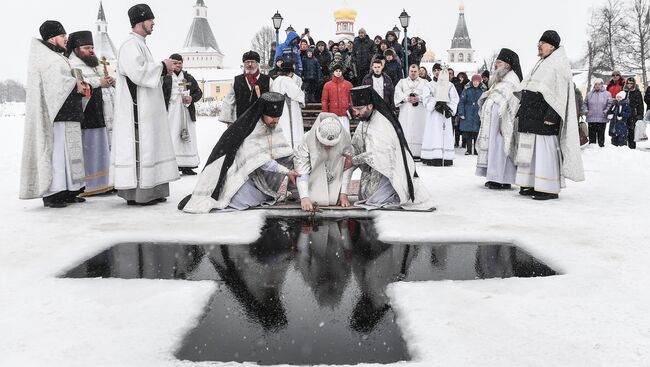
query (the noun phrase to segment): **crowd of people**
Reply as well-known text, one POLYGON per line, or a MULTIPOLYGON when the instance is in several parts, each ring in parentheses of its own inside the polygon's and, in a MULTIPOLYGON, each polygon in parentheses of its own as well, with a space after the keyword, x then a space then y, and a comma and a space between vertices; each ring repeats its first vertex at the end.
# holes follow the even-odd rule
MULTIPOLYGON (((368 209, 391 207, 413 210, 432 210, 431 201, 418 176, 416 162, 427 166, 452 167, 457 146, 466 147, 465 155, 477 155, 476 175, 486 177, 486 188, 499 190, 510 189, 513 184, 520 186, 520 194, 538 200, 557 199, 566 177, 577 182, 583 180, 578 121, 584 114, 592 142, 604 143, 604 126, 609 120, 613 145, 631 144, 630 123, 643 117, 643 99, 632 78, 622 83, 620 73, 613 73, 613 80, 606 86, 599 80, 583 102, 575 93, 568 59, 556 31, 546 31, 538 42, 539 61, 525 79, 516 52, 505 48, 500 51, 492 71, 469 76, 436 62, 430 72, 419 65, 427 43, 416 36, 400 43, 393 32, 371 39, 363 28, 353 42, 314 42, 307 28, 302 36, 290 31, 285 41, 274 49, 274 66, 267 75, 261 72, 259 53, 250 50, 242 55, 243 71, 235 80, 222 105, 219 120, 229 125, 210 154, 193 191, 178 206, 188 213, 203 213, 215 210, 240 210, 261 205, 272 205, 285 199, 298 201, 307 212, 319 205, 357 206, 368 209), (321 101, 322 112, 306 134, 301 113, 307 103, 321 101), (358 193, 347 192, 353 170, 362 170, 358 193), (351 118, 360 121, 353 135, 349 134, 351 118), (358 201, 351 204, 347 194, 356 194, 358 201), (409 65, 405 76, 402 63, 408 59, 409 65)), ((84 196, 115 192, 130 205, 151 205, 164 202, 169 195, 169 183, 185 175, 194 175, 199 163, 194 104, 203 96, 194 77, 183 69, 183 57, 177 53, 161 61, 155 61, 144 40, 153 33, 154 15, 148 4, 137 4, 127 11, 133 31, 120 48, 117 77, 108 76, 105 60, 99 61, 94 54, 90 31, 67 33, 59 21, 46 21, 40 28, 41 38, 32 41, 20 198, 42 198, 46 207, 58 208, 85 201, 84 196)))

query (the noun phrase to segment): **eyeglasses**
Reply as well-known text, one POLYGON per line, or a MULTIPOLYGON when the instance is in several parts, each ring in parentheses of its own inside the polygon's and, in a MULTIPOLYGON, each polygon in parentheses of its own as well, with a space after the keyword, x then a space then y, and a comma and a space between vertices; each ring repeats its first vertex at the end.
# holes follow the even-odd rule
POLYGON ((612 77, 618 77, 616 76, 620 77, 622 75, 618 74, 612 74, 612 77))

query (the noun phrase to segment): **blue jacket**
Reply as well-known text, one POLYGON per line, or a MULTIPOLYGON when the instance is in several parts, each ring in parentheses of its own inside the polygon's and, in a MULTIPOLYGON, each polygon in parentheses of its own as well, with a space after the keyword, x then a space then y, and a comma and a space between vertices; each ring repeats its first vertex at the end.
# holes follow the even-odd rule
POLYGON ((472 86, 463 90, 461 94, 458 106, 458 111, 457 115, 465 118, 461 118, 460 123, 460 130, 463 132, 478 132, 480 128, 480 121, 478 101, 484 91, 480 87, 476 88, 472 86))
POLYGON ((300 76, 303 68, 298 46, 300 38, 295 32, 289 32, 286 39, 284 43, 280 44, 276 49, 275 60, 278 56, 282 56, 284 61, 292 60, 297 64, 296 73, 300 76), (291 40, 298 39, 294 47, 290 46, 291 40))
POLYGON ((310 58, 306 56, 302 60, 303 67, 302 78, 304 80, 317 80, 317 81, 322 79, 321 67, 317 59, 314 57, 310 58))

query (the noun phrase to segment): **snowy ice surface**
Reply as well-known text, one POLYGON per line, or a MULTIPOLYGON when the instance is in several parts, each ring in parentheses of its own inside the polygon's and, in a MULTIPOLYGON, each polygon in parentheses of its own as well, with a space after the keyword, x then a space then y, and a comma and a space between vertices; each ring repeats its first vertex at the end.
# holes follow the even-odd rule
MULTIPOLYGON (((453 168, 417 167, 435 201, 438 210, 433 213, 380 212, 375 220, 384 241, 512 241, 564 275, 543 278, 399 283, 389 286, 389 293, 413 360, 394 366, 590 366, 650 366, 650 237, 648 233, 650 218, 650 144, 643 142, 635 152, 625 147, 588 148, 584 153, 587 181, 582 183, 570 182, 557 201, 539 202, 518 195, 516 190, 495 193, 483 187, 484 179, 474 176, 475 157, 458 154, 453 168)), ((0 366, 240 366, 236 363, 194 363, 175 360, 173 355, 185 334, 195 326, 215 287, 214 283, 164 280, 62 279, 55 277, 83 260, 120 241, 166 241, 248 243, 255 239, 263 222, 264 211, 202 215, 187 215, 176 210, 176 203, 193 189, 197 177, 186 177, 172 184, 168 203, 151 207, 129 207, 118 197, 88 198, 88 202, 63 209, 45 209, 40 200, 22 201, 17 199, 23 117, 0 117, 3 132, 0 136, 0 216, 0 366)), ((200 153, 204 161, 225 126, 213 117, 198 119, 200 153)))

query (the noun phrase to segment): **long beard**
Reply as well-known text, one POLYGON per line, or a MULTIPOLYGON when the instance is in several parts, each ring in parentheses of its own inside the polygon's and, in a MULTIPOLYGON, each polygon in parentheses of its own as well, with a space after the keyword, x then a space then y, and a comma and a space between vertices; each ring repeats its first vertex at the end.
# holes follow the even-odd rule
POLYGON ((256 69, 245 69, 245 73, 248 74, 253 74, 257 73, 258 69, 259 68, 254 68, 256 69))
POLYGON ((97 57, 93 55, 83 56, 81 56, 77 54, 77 55, 87 66, 92 67, 96 67, 99 65, 99 61, 97 57))
POLYGON ((489 88, 490 88, 495 84, 501 82, 510 71, 510 70, 504 67, 503 67, 496 69, 493 75, 489 80, 488 83, 489 88))

